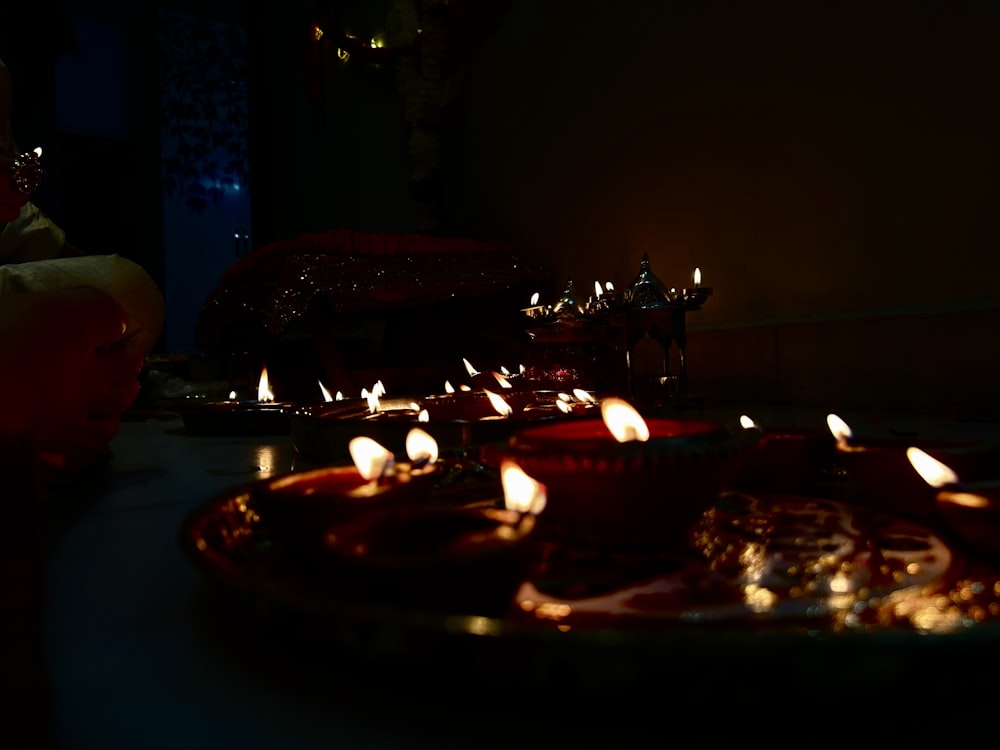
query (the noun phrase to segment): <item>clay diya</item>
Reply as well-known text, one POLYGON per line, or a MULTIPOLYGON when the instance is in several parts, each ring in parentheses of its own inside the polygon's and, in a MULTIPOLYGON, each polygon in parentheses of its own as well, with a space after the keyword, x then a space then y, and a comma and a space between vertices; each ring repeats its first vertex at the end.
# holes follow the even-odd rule
POLYGON ((888 512, 917 517, 933 515, 938 508, 937 493, 915 472, 907 456, 909 447, 916 447, 953 467, 964 476, 980 479, 1000 458, 1000 448, 981 441, 911 436, 895 436, 856 439, 850 426, 836 414, 829 414, 827 418, 828 427, 835 440, 835 453, 854 489, 858 502, 888 512))
POLYGON ((785 494, 808 494, 824 469, 832 464, 836 455, 834 451, 835 441, 829 432, 799 428, 761 428, 750 416, 742 415, 740 422, 745 429, 759 431, 759 440, 754 450, 750 451, 735 481, 735 488, 785 494))
POLYGON ((266 366, 263 366, 258 385, 257 400, 238 400, 235 392, 230 393, 230 399, 225 401, 199 403, 180 411, 185 427, 191 433, 201 435, 254 435, 287 434, 291 427, 286 413, 294 406, 290 402, 277 402, 271 390, 266 366))
POLYGON ((331 526, 323 536, 328 558, 327 573, 341 592, 420 608, 498 617, 505 612, 535 557, 530 542, 536 519, 532 514, 487 507, 408 506, 370 513, 349 522, 331 526))
POLYGON ((323 462, 345 457, 350 439, 359 434, 369 435, 393 451, 401 451, 404 436, 411 427, 421 424, 432 433, 444 450, 461 449, 505 440, 528 421, 577 416, 596 408, 597 400, 590 392, 578 389, 571 394, 504 388, 493 379, 494 390, 480 389, 456 390, 446 383, 444 393, 418 397, 386 398, 376 394, 374 398, 346 399, 320 404, 296 406, 287 414, 296 451, 308 461, 323 462))
POLYGON ((502 458, 545 487, 547 497, 545 509, 539 515, 539 529, 562 539, 602 545, 676 546, 686 544, 686 530, 714 501, 721 490, 731 486, 758 435, 745 430, 732 431, 721 422, 662 418, 644 419, 628 401, 608 397, 601 402, 601 418, 583 418, 530 427, 514 434, 502 450, 502 458))
POLYGON ((314 555, 321 546, 322 533, 329 526, 352 519, 374 510, 407 505, 423 499, 433 490, 437 474, 438 447, 433 437, 416 427, 408 433, 406 449, 410 461, 396 461, 393 453, 368 436, 353 439, 350 449, 354 465, 340 465, 287 473, 256 485, 253 490, 253 504, 267 526, 294 554, 303 553, 308 557, 314 555))
POLYGON ((953 468, 935 458, 918 447, 912 446, 906 450, 907 457, 916 473, 935 494, 935 507, 946 526, 974 552, 993 561, 1000 561, 1000 480, 973 482, 962 482, 953 468))

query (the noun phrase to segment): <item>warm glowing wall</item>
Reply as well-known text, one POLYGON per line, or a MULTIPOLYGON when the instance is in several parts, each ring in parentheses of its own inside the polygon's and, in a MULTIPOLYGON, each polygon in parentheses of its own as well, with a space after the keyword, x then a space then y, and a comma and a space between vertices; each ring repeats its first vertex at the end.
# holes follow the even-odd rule
MULTIPOLYGON (((1000 67, 1000 6, 986 3, 858 3, 816 4, 627 2, 513 0, 499 4, 468 31, 476 35, 452 92, 448 171, 450 225, 459 233, 509 239, 585 289, 598 279, 628 285, 644 250, 667 285, 684 286, 697 265, 716 292, 703 310, 690 316, 692 385, 713 398, 942 408, 995 405, 993 335, 1000 320, 997 243, 999 103, 994 90, 1000 67)), ((351 155, 372 146, 358 120, 384 117, 388 100, 361 96, 327 131, 350 141, 351 155)), ((396 186, 377 207, 351 209, 367 221, 407 219, 412 209, 396 186)), ((322 170, 306 163, 302 142, 286 144, 314 180, 322 170)), ((361 177, 362 205, 369 205, 376 190, 361 177)), ((333 182, 339 177, 333 161, 324 170, 333 182)), ((314 122, 302 132, 319 137, 314 122)))

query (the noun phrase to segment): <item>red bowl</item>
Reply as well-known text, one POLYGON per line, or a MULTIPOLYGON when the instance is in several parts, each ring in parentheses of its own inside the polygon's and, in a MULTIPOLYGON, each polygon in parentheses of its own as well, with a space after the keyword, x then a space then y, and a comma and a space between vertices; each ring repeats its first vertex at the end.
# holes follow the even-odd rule
POLYGON ((714 502, 721 490, 731 487, 758 436, 755 431, 732 432, 720 422, 659 418, 645 419, 651 435, 647 441, 617 442, 601 418, 582 418, 525 429, 514 434, 502 451, 502 457, 513 461, 526 473, 547 488, 547 503, 539 518, 540 528, 562 537, 597 544, 657 546, 684 544, 688 527, 714 502))

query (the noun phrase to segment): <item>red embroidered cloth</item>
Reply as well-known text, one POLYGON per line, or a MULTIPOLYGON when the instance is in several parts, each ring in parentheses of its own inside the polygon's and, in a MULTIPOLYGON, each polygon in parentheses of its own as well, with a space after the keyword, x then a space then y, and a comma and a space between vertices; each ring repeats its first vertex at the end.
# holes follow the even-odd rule
POLYGON ((210 294, 199 315, 195 338, 201 347, 212 348, 230 325, 249 321, 257 323, 269 334, 280 334, 321 300, 327 309, 346 314, 415 307, 441 301, 523 292, 526 300, 537 287, 549 284, 549 274, 541 266, 521 261, 510 244, 469 239, 412 234, 376 233, 341 229, 296 237, 266 245, 233 264, 223 275, 219 286, 210 294))

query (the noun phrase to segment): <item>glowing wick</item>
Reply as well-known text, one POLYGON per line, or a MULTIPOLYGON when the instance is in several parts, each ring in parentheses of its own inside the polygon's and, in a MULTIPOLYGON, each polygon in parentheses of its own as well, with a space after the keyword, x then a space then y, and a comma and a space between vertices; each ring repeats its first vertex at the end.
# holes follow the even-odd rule
POLYGON ((650 435, 648 426, 639 413, 626 401, 616 398, 607 398, 602 401, 601 406, 602 417, 606 426, 617 441, 622 442, 638 441, 643 442, 648 440, 650 435))
POLYGON ((405 445, 407 455, 413 463, 432 464, 438 459, 438 445, 436 441, 430 434, 419 428, 412 428, 406 436, 405 445))
POLYGON ((356 468, 361 476, 367 480, 375 480, 382 476, 387 466, 394 457, 392 453, 372 438, 361 436, 352 439, 349 443, 349 451, 356 468))
POLYGON ((949 467, 917 447, 908 447, 906 453, 907 457, 913 467, 925 482, 932 487, 940 488, 946 485, 956 485, 959 479, 956 473, 949 467))
POLYGON ((266 365, 262 369, 258 386, 258 402, 263 403, 270 403, 275 401, 274 395, 270 390, 267 370, 266 365))
POLYGON ((537 514, 543 511, 547 501, 547 492, 545 486, 526 474, 516 463, 505 459, 501 464, 501 478, 506 509, 518 512, 537 514))
POLYGON ((844 420, 832 413, 827 415, 827 424, 833 436, 840 445, 850 440, 853 434, 851 429, 844 420))
POLYGON ((491 404, 496 412, 500 415, 506 417, 511 415, 514 409, 500 396, 490 391, 486 390, 485 392, 491 404))
POLYGON ((325 402, 332 402, 333 398, 328 389, 323 385, 322 381, 318 381, 318 384, 325 402))

